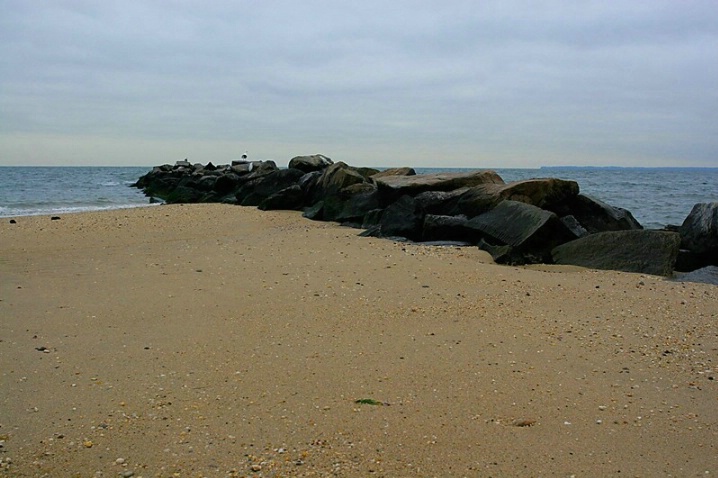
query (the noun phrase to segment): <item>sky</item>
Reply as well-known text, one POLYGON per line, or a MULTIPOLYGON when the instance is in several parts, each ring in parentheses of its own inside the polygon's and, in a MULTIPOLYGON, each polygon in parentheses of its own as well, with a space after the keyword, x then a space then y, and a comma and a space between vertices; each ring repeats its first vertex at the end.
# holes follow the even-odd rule
POLYGON ((319 153, 356 166, 393 167, 533 168, 541 166, 675 166, 718 167, 718 3, 714 0, 534 1, 391 0, 335 1, 0 0, 0 165, 157 165, 187 158, 193 162, 225 164, 245 153, 252 159, 271 159, 284 166, 293 156, 319 153))

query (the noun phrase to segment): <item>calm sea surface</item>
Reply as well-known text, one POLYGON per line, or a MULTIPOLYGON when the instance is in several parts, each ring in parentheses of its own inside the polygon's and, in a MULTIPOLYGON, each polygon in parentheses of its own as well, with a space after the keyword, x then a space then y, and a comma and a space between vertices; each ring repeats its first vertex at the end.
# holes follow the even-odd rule
MULTIPOLYGON (((614 168, 552 167, 537 169, 495 169, 506 182, 543 177, 553 177, 578 181, 581 192, 618 207, 628 209, 645 228, 660 228, 668 224, 680 225, 696 203, 718 201, 718 168, 614 168)), ((151 167, 0 167, 0 217, 52 214, 146 206, 150 206, 148 198, 135 188, 130 187, 139 177, 149 171, 151 167)), ((465 169, 439 169, 417 168, 418 174, 445 171, 469 171, 465 169)))

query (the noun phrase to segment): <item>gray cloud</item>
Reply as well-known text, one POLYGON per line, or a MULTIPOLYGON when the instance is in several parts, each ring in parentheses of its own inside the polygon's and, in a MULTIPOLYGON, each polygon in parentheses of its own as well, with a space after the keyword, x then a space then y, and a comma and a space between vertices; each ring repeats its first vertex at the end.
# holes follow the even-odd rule
POLYGON ((102 2, 59 0, 44 2, 0 0, 0 115, 0 164, 53 163, 155 164, 174 154, 222 163, 248 149, 255 156, 285 159, 295 154, 320 152, 355 164, 480 167, 531 167, 543 164, 718 166, 718 9, 713 1, 558 2, 503 1, 499 2, 406 2, 170 1, 102 2))

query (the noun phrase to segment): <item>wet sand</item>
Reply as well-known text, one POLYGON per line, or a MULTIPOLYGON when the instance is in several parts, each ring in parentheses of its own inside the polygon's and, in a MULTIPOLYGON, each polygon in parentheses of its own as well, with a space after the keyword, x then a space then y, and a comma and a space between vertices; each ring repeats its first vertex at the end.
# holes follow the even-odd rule
POLYGON ((247 476, 443 477, 448 476, 704 476, 718 473, 718 287, 710 285, 672 282, 653 276, 571 268, 497 266, 479 249, 427 247, 356 236, 359 231, 307 220, 294 212, 262 212, 255 209, 216 204, 164 206, 105 212, 16 218, 16 225, 0 218, 0 476, 210 477, 247 476))

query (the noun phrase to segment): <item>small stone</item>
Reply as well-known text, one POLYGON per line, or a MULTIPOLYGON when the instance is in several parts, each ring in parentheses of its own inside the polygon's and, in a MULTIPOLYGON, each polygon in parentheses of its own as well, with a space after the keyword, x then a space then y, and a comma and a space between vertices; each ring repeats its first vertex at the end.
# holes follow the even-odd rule
POLYGON ((251 464, 250 470, 253 472, 258 472, 262 470, 262 469, 261 465, 257 464, 253 464, 252 466, 251 464))
POLYGON ((87 440, 83 442, 83 446, 86 448, 91 448, 93 446, 93 442, 89 440, 87 440))
POLYGON ((128 470, 120 473, 118 474, 123 478, 130 478, 134 476, 134 471, 130 470, 128 470))
POLYGON ((126 460, 123 458, 117 458, 115 461, 115 462, 117 465, 121 465, 125 463, 126 460))

